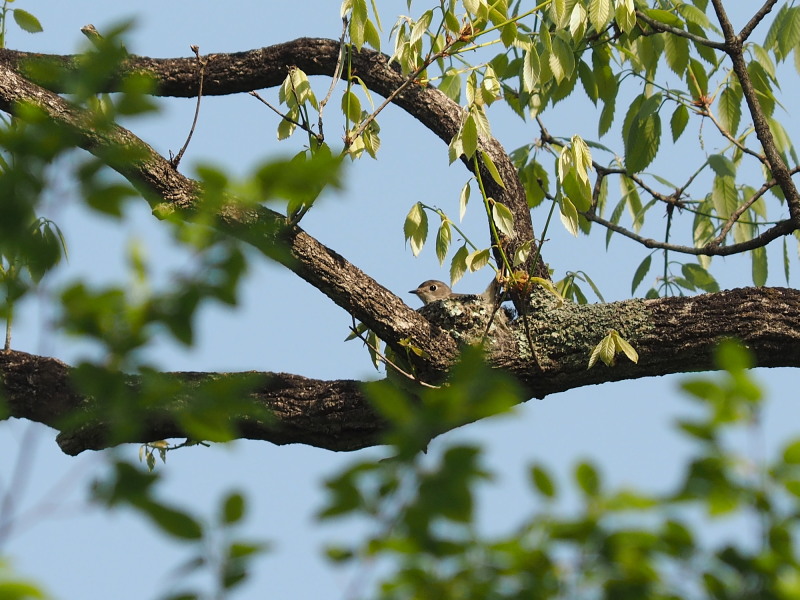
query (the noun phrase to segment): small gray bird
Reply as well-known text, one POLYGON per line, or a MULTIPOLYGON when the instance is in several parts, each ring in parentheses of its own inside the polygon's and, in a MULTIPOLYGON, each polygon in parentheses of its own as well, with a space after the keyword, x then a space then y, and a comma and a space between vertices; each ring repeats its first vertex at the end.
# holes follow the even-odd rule
POLYGON ((426 280, 418 286, 418 288, 408 292, 418 296, 426 305, 430 303, 448 298, 463 296, 463 294, 459 294, 453 293, 449 287, 441 281, 435 280, 426 280))
POLYGON ((477 295, 454 293, 444 282, 437 280, 427 280, 420 284, 418 288, 408 292, 418 296, 426 305, 436 301, 450 298, 473 297, 481 297, 484 301, 493 303, 497 300, 500 289, 497 280, 493 278, 486 290, 482 294, 477 295))

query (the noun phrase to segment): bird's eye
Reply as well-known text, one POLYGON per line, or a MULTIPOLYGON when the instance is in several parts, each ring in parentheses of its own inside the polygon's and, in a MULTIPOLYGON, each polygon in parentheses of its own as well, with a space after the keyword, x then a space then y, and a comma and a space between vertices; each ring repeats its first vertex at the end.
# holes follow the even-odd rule
POLYGON ((437 290, 437 285, 433 284, 429 286, 429 291, 434 292, 437 290))

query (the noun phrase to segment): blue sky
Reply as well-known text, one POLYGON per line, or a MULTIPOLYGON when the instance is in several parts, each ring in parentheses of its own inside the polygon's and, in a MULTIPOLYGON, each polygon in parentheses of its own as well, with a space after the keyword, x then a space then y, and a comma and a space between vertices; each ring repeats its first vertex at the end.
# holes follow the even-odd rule
MULTIPOLYGON (((89 452, 76 458, 63 456, 54 443, 54 432, 41 426, 13 422, 0 424, 0 490, 7 491, 15 458, 21 453, 28 462, 26 483, 14 497, 20 514, 33 510, 2 549, 18 571, 42 582, 55 598, 149 598, 170 587, 172 570, 189 557, 185 547, 163 541, 146 523, 124 511, 108 513, 84 503, 87 486, 105 470, 106 454, 89 452)), ((500 531, 513 524, 514 515, 533 506, 525 481, 525 466, 534 460, 550 464, 562 478, 576 459, 589 456, 599 463, 610 482, 663 490, 676 477, 689 449, 671 434, 673 420, 692 409, 676 392, 677 377, 665 377, 579 389, 521 406, 511 415, 463 428, 437 439, 430 452, 454 441, 474 440, 486 443, 488 463, 499 470, 499 479, 482 495, 481 519, 487 529, 500 531)), ((321 480, 358 457, 299 446, 275 447, 264 443, 238 442, 224 446, 192 448, 173 454, 158 470, 164 474, 163 498, 190 503, 199 514, 210 515, 225 489, 244 490, 252 510, 242 530, 250 537, 271 541, 274 550, 261 561, 251 582, 236 597, 344 598, 355 573, 331 568, 321 556, 321 542, 353 535, 347 526, 321 526, 312 516, 322 503, 321 480)), ((460 164, 448 165, 446 146, 408 116, 391 107, 380 117, 383 144, 377 162, 367 158, 347 168, 344 192, 327 196, 303 219, 304 228, 415 306, 419 301, 405 293, 426 278, 448 278, 430 246, 416 259, 403 242, 402 222, 411 205, 419 199, 456 215, 459 191, 469 176, 460 164)), ((319 378, 376 377, 362 346, 344 342, 350 318, 315 289, 278 266, 256 258, 237 309, 210 307, 202 312, 197 347, 188 350, 165 342, 153 348, 150 357, 166 370, 281 370, 319 378)), ((91 22, 101 31, 126 17, 137 17, 128 47, 132 53, 164 57, 189 55, 193 43, 204 53, 246 50, 303 36, 339 37, 339 2, 312 0, 304 3, 240 1, 231 9, 207 0, 142 3, 138 9, 97 0, 74 3, 18 0, 14 5, 35 13, 46 31, 32 37, 11 26, 8 47, 39 52, 68 53, 85 44, 79 28, 91 22)), ((188 260, 174 253, 168 236, 143 201, 123 224, 86 214, 72 195, 67 177, 62 178, 49 201, 50 216, 65 230, 71 259, 48 285, 51 290, 80 276, 96 282, 124 280, 125 249, 133 242, 145 246, 157 282, 188 260)), ((303 140, 278 144, 275 115, 244 93, 230 98, 206 98, 195 136, 181 167, 189 175, 193 164, 211 162, 242 175, 262 160, 295 152, 303 140)), ((596 280, 607 299, 629 298, 632 272, 646 254, 633 243, 617 238, 606 254, 603 234, 574 240, 556 224, 543 253, 560 278, 566 270, 584 269, 596 280)), ((54 313, 44 294, 22 311, 12 344, 18 349, 75 361, 91 349, 59 334, 50 324, 54 313)), ((759 435, 768 449, 793 432, 800 410, 788 391, 796 387, 797 375, 789 370, 761 370, 758 378, 767 385, 771 396, 759 435)), ((167 99, 161 114, 148 122, 129 124, 134 131, 164 154, 180 148, 190 124, 195 101, 167 99)), ((583 103, 563 103, 545 117, 553 135, 595 137, 594 116, 583 103)), ((501 112, 493 122, 494 133, 509 150, 538 136, 535 126, 501 112)), ((714 262, 714 272, 724 288, 748 285, 749 261, 734 257, 714 262)), ((662 169, 689 169, 693 158, 665 147, 658 161, 662 169)), ((406 8, 404 1, 380 2, 385 31, 406 8)), ((464 225, 474 239, 484 240, 482 217, 473 205, 464 225)), ((491 276, 480 273, 466 277, 456 288, 463 292, 481 291, 491 276)), ((774 251, 769 285, 785 285, 774 251)), ((789 97, 798 79, 792 70, 782 86, 789 97)), ((120 449, 122 456, 136 457, 138 446, 120 449)), ((601 140, 620 149, 617 133, 601 140)), ((541 226, 545 213, 534 213, 534 226, 541 226)), ((319 91, 327 90, 328 80, 318 80, 319 91)), ((328 126, 329 139, 335 138, 336 126, 328 126)))

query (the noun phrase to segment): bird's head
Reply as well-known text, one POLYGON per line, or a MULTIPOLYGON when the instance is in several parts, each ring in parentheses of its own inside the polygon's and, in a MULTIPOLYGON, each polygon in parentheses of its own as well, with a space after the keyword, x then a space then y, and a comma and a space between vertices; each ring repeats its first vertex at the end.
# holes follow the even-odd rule
POLYGON ((424 304, 428 304, 432 302, 450 297, 452 293, 449 287, 443 282, 436 280, 428 280, 420 284, 418 288, 409 292, 416 295, 422 300, 424 304))

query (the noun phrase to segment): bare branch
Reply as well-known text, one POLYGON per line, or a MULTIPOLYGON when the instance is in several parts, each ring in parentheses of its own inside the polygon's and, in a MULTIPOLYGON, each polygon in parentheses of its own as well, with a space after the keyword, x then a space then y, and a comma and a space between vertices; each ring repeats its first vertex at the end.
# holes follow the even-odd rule
POLYGON ((764 4, 755 14, 742 29, 738 35, 739 40, 742 42, 746 41, 750 36, 753 31, 758 25, 772 9, 777 2, 777 0, 767 0, 764 4))
POLYGON ((688 39, 699 44, 719 50, 724 50, 724 44, 719 42, 715 42, 687 31, 653 19, 641 11, 636 9, 637 19, 646 23, 650 26, 657 32, 669 33, 681 37, 688 39))

